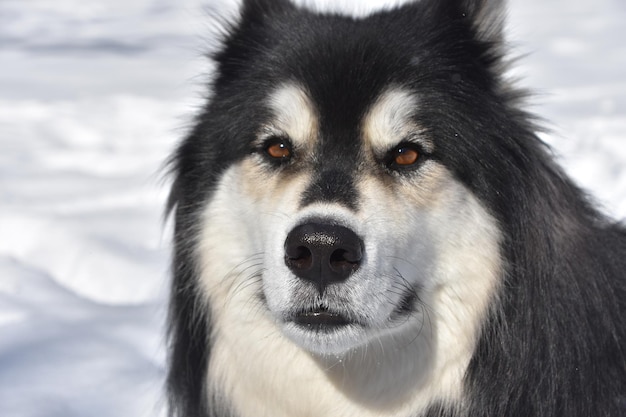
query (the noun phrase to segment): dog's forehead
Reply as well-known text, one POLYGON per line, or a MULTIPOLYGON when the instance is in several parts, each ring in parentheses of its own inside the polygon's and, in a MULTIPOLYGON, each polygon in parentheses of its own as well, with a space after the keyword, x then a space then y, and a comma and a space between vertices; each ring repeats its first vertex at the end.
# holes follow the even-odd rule
POLYGON ((280 85, 271 93, 267 102, 268 106, 273 114, 272 126, 288 135, 294 143, 302 145, 312 140, 317 136, 319 121, 319 114, 315 106, 306 90, 302 85, 292 82, 288 82, 280 85))
POLYGON ((383 91, 372 104, 362 120, 362 127, 363 137, 367 144, 376 152, 383 152, 405 140, 417 141, 427 151, 433 151, 433 144, 422 134, 424 130, 418 123, 416 118, 419 107, 419 97, 414 91, 397 86, 393 86, 383 91))
MULTIPOLYGON (((356 120, 344 120, 342 125, 354 126, 358 137, 362 139, 366 145, 376 151, 382 152, 399 143, 410 136, 416 137, 421 131, 415 120, 415 116, 419 103, 418 96, 410 90, 397 86, 390 86, 369 103, 364 103, 365 110, 357 118, 353 112, 349 114, 356 120)), ((312 141, 318 136, 321 118, 324 111, 340 111, 340 109, 325 109, 313 100, 304 85, 294 82, 280 84, 269 96, 268 105, 274 117, 272 125, 289 136, 297 144, 304 144, 312 141)), ((422 143, 427 149, 432 147, 431 143, 422 143)))

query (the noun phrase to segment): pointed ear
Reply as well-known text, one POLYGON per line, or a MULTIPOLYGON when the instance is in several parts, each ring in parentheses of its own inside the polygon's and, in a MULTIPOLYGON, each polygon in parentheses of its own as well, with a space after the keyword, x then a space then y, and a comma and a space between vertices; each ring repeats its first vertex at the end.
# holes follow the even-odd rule
POLYGON ((266 18, 294 8, 295 6, 288 0, 244 0, 241 9, 241 15, 242 19, 240 23, 242 25, 252 22, 261 22, 266 18))
POLYGON ((214 21, 219 32, 218 40, 208 55, 213 62, 217 64, 217 75, 228 79, 236 76, 247 67, 248 62, 262 50, 267 38, 267 30, 273 25, 272 21, 280 21, 291 11, 297 8, 288 0, 243 0, 238 12, 231 19, 217 16, 214 21))
POLYGON ((421 0, 413 5, 418 8, 421 3, 432 13, 431 15, 438 24, 449 24, 454 21, 458 24, 463 22, 471 28, 475 39, 479 41, 483 41, 493 45, 500 43, 503 39, 503 34, 505 11, 505 0, 421 0))
POLYGON ((466 13, 471 20, 478 40, 496 44, 503 41, 503 34, 505 18, 505 0, 459 0, 461 13, 466 13))

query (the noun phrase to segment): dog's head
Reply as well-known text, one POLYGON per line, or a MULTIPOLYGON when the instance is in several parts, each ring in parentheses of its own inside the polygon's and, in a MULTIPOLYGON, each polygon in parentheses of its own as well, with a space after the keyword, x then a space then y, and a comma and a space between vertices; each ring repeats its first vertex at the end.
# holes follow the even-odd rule
POLYGON ((424 341, 424 350, 444 341, 471 349, 501 273, 500 251, 501 235, 489 195, 497 195, 503 168, 511 161, 504 126, 516 119, 508 103, 512 95, 499 75, 499 18, 488 1, 423 1, 358 20, 336 15, 318 15, 281 0, 245 1, 240 22, 229 30, 222 47, 215 55, 217 73, 210 102, 177 155, 178 242, 192 255, 217 331, 228 326, 285 337, 313 354, 340 354, 372 343, 424 341))
POLYGON ((268 118, 257 130, 247 156, 226 170, 206 214, 201 251, 213 279, 215 264, 228 264, 232 271, 219 276, 219 281, 237 283, 224 298, 239 297, 257 314, 268 314, 288 337, 305 348, 318 353, 339 353, 387 334, 403 334, 415 338, 419 332, 430 327, 438 308, 436 299, 441 293, 461 299, 473 308, 483 309, 485 300, 475 301, 490 292, 498 265, 497 230, 492 219, 477 200, 436 157, 436 148, 426 129, 417 123, 414 116, 419 106, 419 97, 397 85, 383 91, 352 120, 344 120, 341 106, 320 107, 305 86, 291 81, 277 86, 266 99, 268 118))

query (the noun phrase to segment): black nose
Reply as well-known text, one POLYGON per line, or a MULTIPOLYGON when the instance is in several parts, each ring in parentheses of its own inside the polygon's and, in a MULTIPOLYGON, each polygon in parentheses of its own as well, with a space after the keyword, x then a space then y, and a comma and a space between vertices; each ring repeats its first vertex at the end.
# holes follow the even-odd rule
POLYGON ((309 223, 295 227, 288 235, 285 242, 285 262, 295 275, 316 285, 322 295, 328 285, 344 281, 359 268, 363 257, 363 241, 351 230, 342 226, 327 224, 309 223))

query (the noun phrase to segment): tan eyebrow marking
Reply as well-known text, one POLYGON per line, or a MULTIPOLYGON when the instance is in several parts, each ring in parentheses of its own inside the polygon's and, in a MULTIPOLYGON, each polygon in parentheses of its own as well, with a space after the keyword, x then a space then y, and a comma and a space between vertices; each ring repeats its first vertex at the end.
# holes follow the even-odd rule
POLYGON ((370 108, 363 120, 363 134, 365 140, 375 152, 384 152, 396 146, 404 140, 415 141, 427 151, 432 151, 434 147, 432 142, 422 135, 426 130, 419 126, 413 118, 420 102, 414 93, 397 88, 391 88, 384 92, 370 108))

